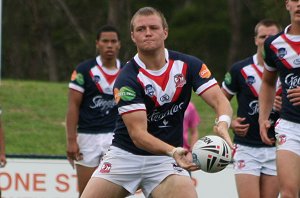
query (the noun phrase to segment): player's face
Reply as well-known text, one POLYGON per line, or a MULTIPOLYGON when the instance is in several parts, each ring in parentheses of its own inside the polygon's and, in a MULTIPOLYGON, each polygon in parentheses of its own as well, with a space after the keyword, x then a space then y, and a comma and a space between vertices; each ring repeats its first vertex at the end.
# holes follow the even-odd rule
POLYGON ((286 0, 286 9, 289 11, 291 19, 291 22, 299 22, 300 24, 300 0, 286 0))
POLYGON ((166 28, 163 28, 162 22, 161 18, 158 15, 154 14, 148 16, 138 15, 133 21, 133 30, 131 33, 131 37, 133 41, 136 45, 138 49, 138 51, 155 51, 159 49, 164 48, 164 42, 167 37, 168 33, 166 28))
POLYGON ((115 32, 102 32, 100 36, 99 40, 96 40, 96 47, 102 59, 108 59, 108 60, 117 58, 118 53, 120 48, 120 42, 118 39, 117 33, 115 32))
POLYGON ((279 32, 278 28, 274 25, 275 26, 271 26, 267 27, 262 25, 257 29, 257 34, 255 38, 255 43, 260 51, 261 53, 263 48, 264 42, 269 36, 277 34, 279 32))

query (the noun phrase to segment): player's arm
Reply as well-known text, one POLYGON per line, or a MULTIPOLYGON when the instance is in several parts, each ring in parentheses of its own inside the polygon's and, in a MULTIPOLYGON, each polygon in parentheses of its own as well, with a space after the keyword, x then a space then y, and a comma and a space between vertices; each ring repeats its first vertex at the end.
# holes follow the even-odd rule
POLYGON ((147 118, 146 111, 141 111, 135 111, 128 113, 122 115, 122 118, 127 128, 129 134, 134 144, 139 148, 147 151, 154 154, 161 155, 168 155, 173 157, 181 167, 190 170, 194 170, 199 168, 192 163, 188 161, 185 157, 187 151, 183 149, 176 149, 175 147, 164 142, 150 134, 147 130, 147 118))
POLYGON ((230 102, 233 97, 233 95, 229 94, 222 86, 221 90, 228 100, 229 100, 230 102))
POLYGON ((219 86, 216 85, 208 89, 203 93, 201 95, 204 101, 214 109, 217 118, 221 118, 222 115, 222 119, 219 120, 218 124, 215 128, 215 132, 224 139, 229 145, 233 150, 233 145, 230 137, 228 133, 228 129, 230 126, 232 114, 232 108, 229 101, 228 100, 222 92, 219 86), (224 118, 226 119, 224 121, 223 117, 224 118))
POLYGON ((83 94, 80 92, 76 91, 72 89, 69 89, 68 98, 68 106, 66 118, 66 129, 67 149, 67 156, 72 166, 73 166, 73 160, 78 159, 79 155, 79 148, 77 142, 77 127, 79 116, 79 111, 82 100, 83 94))
POLYGON ((275 142, 272 139, 268 138, 267 132, 270 127, 269 116, 271 112, 273 105, 276 92, 276 86, 277 74, 276 72, 272 72, 265 69, 263 73, 263 76, 262 83, 259 95, 259 116, 260 134, 263 142, 267 144, 271 145, 275 142))

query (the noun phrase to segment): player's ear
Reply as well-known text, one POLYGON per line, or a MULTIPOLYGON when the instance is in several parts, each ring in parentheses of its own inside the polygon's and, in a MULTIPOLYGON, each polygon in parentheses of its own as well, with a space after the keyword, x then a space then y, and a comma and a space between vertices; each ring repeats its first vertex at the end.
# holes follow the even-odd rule
POLYGON ((135 33, 131 32, 131 38, 134 43, 136 43, 134 36, 134 34, 135 33))
POLYGON ((164 30, 164 40, 166 40, 168 36, 168 29, 166 27, 164 30))

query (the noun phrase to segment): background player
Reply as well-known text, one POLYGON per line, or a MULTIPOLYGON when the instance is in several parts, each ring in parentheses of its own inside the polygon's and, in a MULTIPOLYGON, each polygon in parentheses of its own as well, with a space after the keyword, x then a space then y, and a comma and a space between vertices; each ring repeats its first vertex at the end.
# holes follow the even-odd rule
POLYGON ((77 66, 72 75, 69 85, 69 92, 68 109, 66 119, 67 149, 67 157, 73 167, 75 161, 78 181, 79 193, 81 194, 94 170, 99 164, 102 157, 110 145, 113 137, 113 130, 115 126, 116 117, 118 116, 116 105, 113 98, 113 86, 116 78, 121 68, 121 64, 117 57, 120 47, 120 35, 116 28, 112 26, 107 25, 100 28, 96 40, 96 47, 99 54, 96 58, 84 61, 77 66))
POLYGON ((131 37, 137 48, 137 54, 125 65, 117 79, 114 87, 115 97, 121 117, 118 121, 112 145, 83 192, 82 197, 123 197, 134 193, 140 187, 146 197, 198 197, 187 170, 195 170, 199 168, 186 157, 187 151, 181 147, 183 139, 183 124, 184 112, 190 101, 192 89, 206 101, 214 109, 219 120, 216 129, 217 134, 222 137, 232 146, 228 131, 231 120, 232 109, 229 102, 222 93, 216 81, 212 76, 207 66, 197 58, 165 49, 165 40, 168 35, 168 28, 167 23, 162 13, 151 7, 145 7, 138 10, 131 19, 131 37))
POLYGON ((259 114, 260 133, 263 141, 267 144, 272 145, 275 141, 269 138, 267 132, 270 126, 268 119, 272 108, 271 102, 273 101, 276 91, 276 81, 278 74, 282 85, 282 108, 280 114, 280 118, 275 127, 277 143, 277 169, 280 186, 280 193, 282 198, 291 197, 295 198, 299 196, 300 182, 300 112, 299 97, 300 75, 299 56, 300 50, 300 1, 290 0, 286 0, 286 8, 289 12, 290 15, 291 25, 287 26, 283 32, 274 37, 267 39, 264 46, 265 52, 265 60, 268 65, 264 71, 263 76, 263 80, 259 98, 260 109, 259 114))
POLYGON ((195 105, 191 102, 190 101, 184 115, 183 128, 183 148, 184 148, 189 151, 191 151, 193 146, 195 143, 199 138, 199 134, 198 127, 200 123, 201 120, 195 105))
MULTIPOLYGON (((254 30, 255 35, 254 39, 257 50, 256 54, 234 64, 226 75, 222 87, 222 91, 230 101, 236 94, 238 103, 237 116, 231 124, 234 134, 234 141, 236 148, 234 158, 234 167, 236 183, 239 198, 243 198, 278 197, 279 189, 276 168, 276 149, 274 144, 269 145, 262 142, 259 131, 258 116, 258 111, 259 107, 258 102, 258 95, 262 80, 262 73, 264 69, 263 50, 263 46, 265 39, 271 35, 277 34, 281 29, 277 22, 267 19, 259 21, 254 30)), ((273 125, 278 118, 279 114, 272 111, 272 118, 273 125)), ((275 137, 274 126, 267 131, 273 138, 275 137)), ((277 90, 279 95, 280 92, 279 85, 277 90)), ((280 104, 275 106, 279 108, 280 104)))

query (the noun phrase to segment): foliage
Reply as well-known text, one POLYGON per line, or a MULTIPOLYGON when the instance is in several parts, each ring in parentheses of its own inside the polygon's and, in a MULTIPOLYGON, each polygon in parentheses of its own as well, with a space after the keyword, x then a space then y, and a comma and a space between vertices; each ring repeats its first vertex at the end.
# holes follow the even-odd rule
POLYGON ((255 53, 255 46, 253 42, 253 28, 258 21, 263 18, 274 18, 286 26, 289 19, 282 0, 222 0, 217 1, 205 0, 198 1, 192 0, 175 1, 171 0, 129 0, 125 1, 113 0, 92 1, 86 0, 5 0, 3 4, 3 51, 3 74, 4 78, 52 81, 67 81, 74 67, 80 62, 95 55, 95 35, 98 28, 102 25, 109 22, 109 16, 118 15, 114 22, 121 32, 122 47, 120 53, 120 59, 125 62, 135 54, 135 47, 130 39, 129 24, 132 14, 142 6, 154 6, 163 12, 169 22, 170 32, 166 47, 194 55, 205 61, 219 81, 222 79, 225 72, 233 60, 234 62, 255 53), (229 59, 230 48, 232 41, 231 36, 235 30, 231 24, 232 18, 228 18, 230 5, 237 6, 228 2, 233 1, 241 3, 240 36, 239 43, 236 47, 238 53, 229 59))

